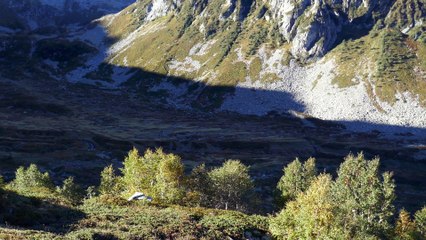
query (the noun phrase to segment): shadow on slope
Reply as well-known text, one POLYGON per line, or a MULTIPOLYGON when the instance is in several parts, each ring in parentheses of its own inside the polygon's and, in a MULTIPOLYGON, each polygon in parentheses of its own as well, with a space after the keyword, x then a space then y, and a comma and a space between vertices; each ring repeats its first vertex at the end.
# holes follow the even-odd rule
MULTIPOLYGON (((209 114, 217 113, 218 111, 227 112, 227 111, 241 113, 245 115, 268 116, 290 116, 290 111, 304 112, 306 108, 304 104, 296 101, 291 93, 280 91, 248 88, 239 86, 214 86, 201 82, 177 76, 172 76, 148 71, 138 68, 128 68, 118 67, 132 75, 129 80, 123 83, 120 87, 128 91, 136 93, 142 99, 147 100, 184 110, 194 110, 209 114), (224 101, 228 98, 232 98, 237 91, 240 100, 232 104, 231 108, 224 107, 224 101)), ((383 136, 390 137, 412 137, 419 139, 426 140, 426 129, 424 128, 368 122, 364 121, 338 120, 323 120, 312 118, 307 118, 305 122, 308 127, 321 127, 325 125, 336 127, 345 130, 357 132, 370 132, 383 133, 383 136)), ((112 68, 116 68, 118 66, 112 65, 108 65, 112 68)))
POLYGON ((64 233, 68 232, 71 225, 76 223, 85 217, 84 213, 66 206, 52 203, 50 201, 32 197, 23 196, 11 191, 4 190, 0 190, 0 223, 12 227, 19 227, 27 229, 48 231, 54 233, 64 233))
MULTIPOLYGON (((370 160, 377 156, 381 158, 382 170, 394 172, 397 185, 397 192, 398 196, 397 205, 414 211, 426 203, 425 187, 426 183, 422 175, 426 167, 426 128, 375 123, 362 121, 350 121, 346 120, 334 121, 309 118, 302 120, 305 124, 301 126, 295 124, 294 132, 289 134, 295 137, 309 140, 313 145, 315 150, 311 154, 322 163, 318 164, 328 172, 333 172, 349 153, 364 152, 370 160)), ((129 72, 134 73, 130 80, 121 86, 130 91, 135 91, 141 99, 177 108, 186 112, 205 114, 214 119, 219 119, 224 116, 218 112, 223 112, 232 116, 238 116, 233 111, 243 112, 246 116, 242 118, 240 124, 249 124, 253 121, 258 121, 266 123, 272 120, 278 122, 290 117, 288 111, 304 112, 306 106, 295 100, 292 94, 281 91, 252 89, 239 86, 214 86, 177 76, 171 76, 147 71, 137 68, 127 68, 129 72), (232 96, 236 91, 243 101, 239 101, 234 104, 231 111, 227 113, 223 106, 225 99, 232 96)), ((240 157, 243 162, 254 167, 257 182, 263 184, 265 174, 269 175, 265 185, 273 185, 280 175, 283 164, 275 155, 273 137, 264 144, 259 143, 257 139, 240 139, 233 141, 221 139, 222 156, 227 152, 240 151, 240 157), (272 158, 260 164, 262 153, 264 158, 269 154, 272 158), (257 152, 250 156, 250 152, 257 152), (273 180, 269 179, 273 175, 273 180)), ((140 143, 143 148, 162 147, 171 152, 179 152, 172 140, 160 143, 148 145, 140 143)), ((187 150, 183 150, 182 155, 186 161, 191 154, 187 150)), ((271 130, 259 124, 257 129, 251 131, 271 130)), ((280 143, 282 149, 295 147, 289 144, 280 143)), ((284 156, 286 164, 292 160, 288 156, 284 156)), ((192 144, 197 145, 197 139, 191 139, 192 144)), ((178 149, 182 147, 183 143, 178 143, 178 149)), ((226 126, 223 126, 223 131, 228 131, 226 126)), ((195 151, 209 151, 205 149, 199 149, 195 151)), ((298 155, 293 157, 310 157, 298 155)), ((305 146, 308 150, 313 146, 305 146)), ((216 161, 213 165, 221 163, 216 161)))
MULTIPOLYGON (((124 91, 135 93, 139 98, 185 110, 196 110, 206 113, 215 113, 219 110, 225 111, 229 110, 250 115, 265 115, 282 114, 287 115, 288 111, 304 112, 306 107, 303 103, 296 101, 291 93, 280 91, 255 89, 238 86, 227 86, 213 85, 179 76, 173 76, 149 71, 139 68, 118 66, 108 63, 102 56, 107 56, 108 47, 102 46, 96 46, 84 39, 79 42, 73 41, 66 45, 66 37, 48 38, 49 44, 42 44, 43 51, 36 47, 32 56, 31 46, 19 44, 8 50, 3 57, 5 61, 2 65, 7 66, 1 71, 11 78, 16 78, 17 72, 33 71, 46 77, 50 77, 50 70, 44 71, 40 70, 47 65, 38 65, 46 61, 58 61, 60 66, 75 65, 75 62, 81 61, 80 56, 86 54, 94 54, 93 47, 98 47, 99 52, 91 56, 98 59, 93 63, 89 57, 89 62, 98 65, 93 71, 82 75, 84 79, 67 79, 73 82, 87 83, 91 85, 120 87, 124 91), (237 91, 239 99, 224 107, 223 104, 226 99, 233 96, 237 91), (68 61, 57 57, 66 54, 73 56, 68 61), (72 52, 75 45, 79 45, 78 53, 72 52), (12 70, 19 66, 21 66, 20 71, 12 70), (49 54, 36 54, 40 52, 49 54), (119 75, 114 73, 119 71, 119 75), (18 52, 23 49, 27 50, 18 52)), ((400 135, 407 137, 413 134, 419 137, 426 136, 426 130, 422 128, 381 124, 359 121, 343 121, 329 121, 331 122, 344 125, 348 130, 365 132, 376 131, 400 135)), ((109 36, 104 31, 99 31, 95 34, 104 34, 94 38, 101 39, 110 46, 119 40, 109 36)), ((90 24, 89 29, 94 28, 95 24, 90 24)), ((40 42, 45 43, 45 38, 40 42)), ((13 35, 8 37, 14 39, 13 35)), ((23 35, 18 35, 21 39, 23 35)), ((89 67, 83 66, 82 69, 89 67)))
MULTIPOLYGON (((291 122, 291 128, 282 124, 287 117, 280 113, 284 109, 302 112, 306 109, 303 104, 296 101, 290 93, 271 90, 258 90, 237 86, 215 86, 178 76, 171 76, 138 68, 116 66, 104 62, 92 79, 85 79, 93 85, 100 82, 109 83, 115 80, 114 72, 117 68, 129 80, 119 86, 122 93, 131 93, 137 95, 136 101, 147 100, 153 103, 152 106, 164 105, 179 109, 161 108, 155 111, 165 112, 158 119, 154 119, 158 125, 163 120, 177 125, 183 121, 193 121, 189 125, 195 129, 193 134, 187 130, 175 129, 157 131, 152 127, 146 131, 154 132, 148 137, 131 136, 124 138, 111 136, 98 140, 97 147, 109 141, 122 143, 125 152, 135 143, 143 148, 161 146, 168 151, 181 154, 186 161, 192 157, 198 163, 214 157, 214 164, 218 164, 220 160, 231 157, 240 158, 246 163, 252 165, 260 165, 253 168, 258 181, 266 182, 265 186, 273 186, 276 182, 271 182, 269 175, 273 175, 275 181, 282 173, 282 166, 302 154, 293 154, 292 150, 300 148, 307 149, 307 153, 319 158, 322 167, 337 166, 349 152, 366 151, 368 156, 381 155, 385 170, 396 171, 397 183, 403 183, 402 192, 407 195, 403 200, 415 201, 414 206, 418 207, 426 201, 426 183, 422 175, 426 166, 426 150, 420 148, 426 139, 426 129, 356 121, 325 121, 308 118, 304 127, 291 122), (246 116, 240 117, 233 113, 218 113, 225 99, 237 92, 244 98, 233 105, 234 109, 245 109, 246 116), (221 131, 209 137, 207 131, 197 131, 210 124, 221 131), (235 129, 244 125, 248 126, 243 130, 252 133, 245 135, 236 135, 235 129), (293 138, 310 140, 296 145, 293 138), (259 110, 269 116, 265 117, 254 116, 259 110), (279 135, 290 135, 289 139, 280 140, 279 135), (351 132, 354 130, 369 132, 366 134, 351 132), (401 137, 392 140, 388 137, 401 137), (345 128, 350 131, 345 135, 345 128), (261 94, 261 99, 255 98, 261 94), (257 111, 250 112, 250 108, 257 111), (197 150, 194 146, 201 146, 197 150), (382 135, 379 131, 387 133, 382 135), (384 147, 383 142, 388 143, 384 147)), ((38 59, 33 59, 22 71, 33 71, 41 78, 49 78, 49 73, 40 70, 40 66, 33 65, 38 59)), ((101 124, 113 128, 123 127, 124 121, 120 125, 110 121, 101 124)), ((27 109, 26 105, 20 106, 11 102, 12 110, 27 109)), ((137 109, 148 113, 136 115, 149 119, 150 109, 137 109)), ((118 105, 132 105, 132 101, 116 103, 110 108, 118 108, 118 105)), ((109 152, 120 144, 115 143, 102 149, 109 152)), ((17 71, 6 70, 18 80, 17 71)), ((134 125, 133 133, 143 129, 138 125, 134 125)), ((81 107, 91 109, 81 101, 81 107)), ((109 42, 113 43, 117 40, 109 38, 109 42)), ((84 94, 92 94, 91 89, 84 94)), ((63 51, 59 47, 58 52, 67 52, 63 51)), ((43 111, 40 115, 46 116, 43 111)))
MULTIPOLYGON (((235 86, 213 85, 204 81, 199 81, 179 76, 149 71, 142 68, 118 66, 106 62, 106 59, 102 59, 100 64, 94 74, 87 74, 83 77, 88 81, 93 80, 92 85, 106 83, 107 85, 113 82, 120 82, 119 86, 129 91, 137 94, 140 98, 149 100, 179 109, 190 110, 198 110, 205 113, 215 113, 219 111, 232 111, 249 115, 272 115, 276 114, 288 116, 290 111, 304 112, 307 106, 296 100, 291 93, 283 91, 249 88, 251 87, 235 86), (238 99, 234 101, 226 101, 236 95, 238 95, 238 99), (119 80, 116 79, 116 71, 120 73, 119 80)), ((395 136, 406 136, 414 135, 419 138, 426 136, 426 129, 414 127, 375 123, 362 121, 338 120, 340 121, 329 121, 335 124, 340 124, 350 131, 366 132, 379 131, 384 133, 388 136, 395 134, 395 136)), ((342 37, 355 38, 362 37, 370 31, 374 24, 373 19, 368 19, 364 18, 355 18, 351 24, 360 25, 364 24, 361 32, 353 31, 351 36, 342 33, 342 37)), ((106 32, 101 32, 106 43, 111 46, 120 40, 110 36, 106 32)), ((387 11, 392 6, 379 6, 387 11)), ((167 72, 168 66, 163 66, 158 69, 163 69, 167 72)), ((216 82, 227 82, 225 78, 216 82)), ((171 59, 174 56, 165 56, 171 59)), ((73 82, 81 80, 76 78, 73 82)), ((107 52, 102 55, 108 56, 107 52)), ((108 51, 108 47, 103 50, 108 51)))

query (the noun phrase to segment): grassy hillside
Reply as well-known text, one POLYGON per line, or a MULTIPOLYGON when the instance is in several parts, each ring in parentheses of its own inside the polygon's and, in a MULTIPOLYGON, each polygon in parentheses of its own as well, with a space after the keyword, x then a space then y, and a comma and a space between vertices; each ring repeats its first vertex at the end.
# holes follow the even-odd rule
MULTIPOLYGON (((145 23, 147 3, 142 1, 133 5, 115 17, 112 22, 108 18, 103 21, 110 35, 117 41, 127 42, 127 47, 120 49, 108 60, 114 65, 134 67, 157 73, 170 75, 207 83, 208 85, 234 86, 239 83, 259 81, 266 83, 272 83, 281 80, 275 73, 281 71, 275 66, 268 66, 267 59, 278 50, 284 66, 288 65, 289 61, 295 58, 289 50, 294 43, 285 41, 279 30, 276 20, 269 17, 273 11, 267 3, 254 3, 250 6, 245 1, 235 1, 236 10, 228 17, 226 10, 231 8, 222 1, 215 1, 205 5, 205 9, 201 12, 193 8, 192 3, 184 1, 180 7, 166 15, 145 23), (240 15, 244 8, 245 14, 240 15)), ((379 110, 381 101, 392 104, 396 101, 404 101, 400 95, 406 92, 419 97, 420 104, 426 105, 425 56, 426 48, 423 33, 425 13, 423 0, 411 0, 409 1, 396 1, 388 12, 374 12, 374 22, 363 25, 349 27, 350 30, 343 29, 339 34, 338 39, 345 39, 327 57, 335 60, 337 67, 333 82, 343 88, 363 82, 366 90, 379 110), (367 25, 375 25, 372 29, 367 25)), ((367 8, 351 6, 349 10, 349 19, 355 19, 366 13, 367 8)), ((303 16, 296 21, 299 28, 311 28, 312 16, 306 20, 303 16)), ((337 7, 337 11, 343 11, 337 7)))
POLYGON ((119 204, 106 204, 102 199, 96 198, 88 200, 82 205, 78 207, 56 205, 52 206, 41 197, 31 199, 34 203, 39 202, 35 208, 26 202, 30 199, 22 196, 16 196, 14 204, 20 207, 26 213, 19 218, 33 216, 32 220, 15 219, 15 222, 8 222, 15 227, 0 225, 0 239, 7 239, 223 239, 229 237, 233 239, 243 239, 248 235, 260 237, 264 236, 268 226, 266 217, 244 214, 237 212, 198 208, 191 208, 175 206, 148 206, 136 203, 128 203, 124 201, 119 204))
MULTIPOLYGON (((216 1, 208 4, 201 14, 195 10, 190 2, 184 1, 178 14, 171 13, 148 23, 143 22, 146 3, 142 1, 130 7, 114 18, 110 25, 108 18, 103 21, 112 37, 118 40, 126 39, 130 40, 127 47, 118 52, 109 61, 115 65, 135 67, 162 74, 168 74, 196 80, 206 81, 213 85, 233 86, 251 76, 257 76, 254 80, 258 80, 260 70, 256 57, 252 56, 264 44, 280 48, 285 46, 274 25, 262 18, 267 6, 256 3, 247 16, 240 21, 234 21, 235 16, 224 17, 223 1, 216 1), (132 34, 137 27, 141 27, 132 34)), ((245 4, 238 2, 237 7, 245 4)))
MULTIPOLYGON (((387 102, 392 104, 396 101, 405 101, 396 95, 399 93, 409 92, 418 96, 421 104, 426 106, 426 58, 425 54, 426 48, 426 42, 421 38, 403 34, 397 30, 390 28, 384 28, 379 30, 374 30, 368 35, 359 39, 346 41, 331 52, 328 57, 334 57, 338 65, 334 82, 341 87, 347 87, 356 84, 360 82, 364 82, 370 95, 373 100, 387 102)), ((419 30, 413 29, 414 32, 419 30)))
MULTIPOLYGON (((279 21, 273 17, 274 9, 267 3, 244 1, 220 1, 205 2, 200 0, 195 3, 184 1, 177 7, 167 0, 163 3, 171 10, 163 16, 148 19, 150 1, 139 1, 116 14, 104 16, 99 21, 106 30, 108 43, 113 46, 106 60, 100 63, 98 68, 82 76, 88 79, 113 84, 113 68, 117 66, 134 71, 143 69, 126 83, 127 87, 140 90, 142 96, 150 94, 150 89, 168 80, 171 85, 154 94, 161 95, 173 95, 174 87, 190 89, 183 100, 190 106, 199 106, 209 109, 220 107, 225 97, 232 94, 233 90, 215 92, 203 89, 192 83, 199 82, 207 86, 223 86, 231 88, 240 83, 272 84, 283 80, 283 76, 292 76, 297 69, 285 69, 291 61, 297 59, 298 65, 308 67, 316 64, 316 59, 299 59, 291 54, 295 42, 286 40, 280 32, 279 21), (176 81, 159 76, 171 76, 189 81, 176 81), (205 104, 211 100, 212 104, 205 104)), ((327 55, 327 59, 333 59, 336 66, 333 82, 342 88, 349 87, 362 83, 377 109, 381 110, 381 102, 393 104, 397 101, 405 101, 403 94, 408 93, 418 98, 421 105, 425 106, 426 96, 425 84, 426 54, 425 15, 424 0, 395 1, 389 10, 379 8, 382 12, 375 12, 372 19, 361 19, 368 9, 354 4, 349 7, 348 14, 349 19, 355 19, 353 24, 339 30, 335 48, 327 55)), ((59 61, 57 70, 45 64, 41 67, 60 77, 80 67, 85 68, 84 63, 90 64, 96 50, 76 40, 58 39, 45 39, 36 44, 35 56, 30 56, 29 43, 35 39, 24 35, 15 36, 1 36, 6 47, 2 51, 10 58, 26 60, 32 58, 32 64, 36 65, 45 60, 58 60, 58 56, 47 56, 42 50, 57 53, 58 48, 63 49, 67 61, 59 61), (14 47, 17 40, 24 47, 20 50, 14 47), (71 55, 69 50, 77 47, 78 51, 71 55)), ((296 22, 297 29, 303 29, 307 35, 309 29, 320 24, 306 11, 296 22)), ((1 21, 14 22, 12 12, 5 10, 5 14, 1 21)), ((346 11, 342 6, 336 5, 334 11, 346 11)), ((321 78, 321 73, 316 76, 305 76, 311 78, 321 78)), ((324 6, 323 14, 328 14, 328 8, 324 6)))

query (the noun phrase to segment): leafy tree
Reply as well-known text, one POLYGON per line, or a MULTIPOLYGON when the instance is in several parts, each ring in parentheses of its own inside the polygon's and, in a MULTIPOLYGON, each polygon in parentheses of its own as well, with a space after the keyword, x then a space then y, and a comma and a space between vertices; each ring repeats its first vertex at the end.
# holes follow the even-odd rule
POLYGON ((249 168, 243 164, 238 160, 228 160, 219 168, 217 168, 208 173, 211 180, 214 198, 214 202, 215 207, 220 208, 243 209, 245 203, 249 194, 253 192, 253 183, 250 177, 249 172, 249 168))
POLYGON ((420 210, 415 213, 415 221, 417 229, 417 230, 423 238, 424 239, 426 239, 426 206, 420 210))
POLYGON ((291 163, 286 166, 283 170, 284 174, 279 181, 277 187, 281 192, 281 196, 285 202, 293 200, 297 197, 298 194, 306 190, 315 178, 317 174, 315 163, 315 158, 310 158, 302 165, 298 158, 291 163))
POLYGON ((411 214, 404 209, 400 211, 398 219, 396 223, 395 230, 395 234, 397 239, 406 240, 412 240, 416 239, 416 225, 412 220, 410 215, 411 214))
MULTIPOLYGON (((320 176, 305 192, 300 191, 295 200, 288 203, 286 208, 275 218, 271 222, 271 231, 277 238, 286 239, 380 239, 389 237, 391 228, 390 220, 393 216, 394 207, 393 202, 395 197, 394 190, 395 186, 390 173, 385 173, 380 177, 379 172, 379 160, 366 161, 362 153, 357 156, 349 155, 341 165, 338 171, 337 179, 333 182, 330 176, 320 176)), ((300 172, 301 164, 296 161, 292 168, 298 170, 293 172, 300 172)), ((293 176, 300 176, 300 174, 293 174, 293 176)), ((293 179, 302 180, 298 177, 293 179)))
POLYGON ((42 173, 35 164, 31 164, 27 169, 24 167, 19 167, 16 172, 15 177, 11 184, 11 187, 18 191, 30 191, 28 192, 38 191, 43 189, 48 191, 53 189, 54 186, 52 182, 48 173, 42 173))
POLYGON ((144 156, 140 156, 139 151, 135 148, 130 151, 124 162, 124 167, 125 168, 121 169, 123 176, 122 180, 128 193, 132 194, 137 191, 143 191, 148 194, 152 194, 152 189, 155 183, 158 165, 161 160, 161 158, 164 154, 161 149, 157 149, 155 153, 149 149, 145 152, 144 156))
MULTIPOLYGON (((153 187, 155 192, 154 196, 166 203, 177 203, 183 198, 184 194, 184 189, 182 183, 183 178, 184 174, 184 167, 181 161, 180 157, 172 154, 164 154, 158 166, 155 183, 153 187)), ((163 154, 162 151, 158 153, 163 154)))
POLYGON ((172 154, 165 154, 161 148, 154 151, 148 149, 143 156, 140 156, 138 150, 134 148, 134 149, 130 151, 124 162, 124 168, 121 169, 123 176, 121 181, 128 195, 138 191, 150 196, 156 201, 167 203, 174 203, 183 197, 183 187, 181 183, 183 179, 183 166, 179 156, 172 154))
POLYGON ((84 197, 84 192, 82 188, 77 184, 74 182, 74 178, 73 177, 69 177, 63 181, 63 185, 60 187, 58 186, 56 190, 59 195, 60 195, 71 204, 75 205, 81 202, 81 201, 84 197))
POLYGON ((193 204, 199 206, 210 206, 211 202, 212 195, 211 180, 208 172, 206 168, 205 164, 201 164, 193 169, 189 177, 188 176, 187 184, 189 191, 187 194, 187 199, 188 197, 191 205, 193 204))
POLYGON ((118 178, 115 174, 114 169, 112 165, 108 165, 110 166, 105 167, 101 173, 101 180, 100 185, 98 190, 101 195, 109 195, 117 193, 117 190, 118 178))
POLYGON ((128 155, 125 159, 123 165, 124 163, 124 168, 121 169, 122 175, 123 173, 122 181, 125 186, 126 190, 131 194, 137 191, 140 191, 144 189, 148 189, 151 185, 151 180, 153 176, 154 171, 149 171, 147 162, 140 156, 139 151, 134 147, 133 150, 129 151, 128 155))
POLYGON ((295 200, 291 201, 287 204, 285 209, 280 212, 277 216, 271 219, 270 224, 270 232, 278 239, 343 239, 347 238, 347 234, 335 224, 336 220, 334 215, 335 205, 331 197, 332 186, 333 182, 330 175, 321 175, 314 179, 310 187, 304 192, 299 193, 295 200))
POLYGON ((362 153, 357 156, 350 154, 341 165, 338 171, 338 176, 333 187, 333 201, 337 203, 337 209, 336 213, 340 226, 350 233, 352 238, 368 238, 372 236, 384 237, 392 227, 389 222, 393 215, 394 211, 393 202, 395 198, 395 186, 391 173, 386 172, 381 177, 379 174, 379 159, 367 161, 362 153))

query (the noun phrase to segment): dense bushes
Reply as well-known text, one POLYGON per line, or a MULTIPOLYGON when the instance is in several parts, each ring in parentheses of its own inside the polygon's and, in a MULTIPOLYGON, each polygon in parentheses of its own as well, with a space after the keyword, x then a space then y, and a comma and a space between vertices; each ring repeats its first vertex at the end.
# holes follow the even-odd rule
MULTIPOLYGON (((314 179, 307 189, 300 191, 305 182, 301 176, 306 176, 306 170, 297 159, 284 170, 284 175, 282 179, 286 180, 286 187, 281 189, 288 195, 288 189, 292 189, 295 194, 294 200, 288 202, 284 209, 275 217, 271 219, 270 230, 277 239, 387 239, 391 238, 406 239, 422 239, 422 228, 421 211, 416 214, 420 220, 412 222, 408 212, 402 210, 394 230, 392 223, 395 208, 393 204, 395 197, 395 186, 391 173, 379 174, 379 159, 366 160, 362 154, 355 155, 349 155, 341 165, 337 173, 337 177, 334 181, 330 174, 322 174, 314 179)), ((315 165, 311 165, 310 169, 314 169, 315 165)))
POLYGON ((141 192, 151 197, 155 203, 168 204, 178 204, 190 206, 202 206, 227 209, 245 210, 247 206, 248 200, 253 192, 253 184, 248 172, 249 169, 238 160, 229 160, 224 163, 222 167, 216 168, 209 171, 203 164, 193 169, 192 173, 188 176, 184 176, 184 167, 179 156, 172 154, 166 154, 160 148, 155 151, 147 150, 143 156, 140 155, 137 149, 133 149, 129 153, 124 162, 124 167, 121 169, 122 177, 116 177, 111 166, 105 168, 101 174, 101 182, 99 190, 101 195, 108 194, 112 189, 116 193, 122 190, 122 193, 126 198, 136 192, 141 192))
POLYGON ((80 223, 79 229, 73 233, 73 237, 80 239, 76 236, 92 236, 97 233, 111 233, 119 239, 246 239, 245 235, 257 236, 259 240, 263 236, 265 236, 268 229, 268 218, 264 216, 254 215, 247 215, 240 212, 219 210, 202 208, 192 208, 177 206, 164 207, 153 205, 149 206, 138 204, 119 206, 102 204, 96 198, 86 201, 83 207, 88 216, 85 220, 80 223))
POLYGON ((284 209, 275 215, 268 217, 244 214, 240 212, 209 209, 200 207, 246 210, 253 206, 250 200, 255 198, 253 188, 254 184, 249 174, 249 168, 237 160, 226 160, 221 167, 209 169, 203 164, 195 167, 189 175, 185 175, 184 167, 179 156, 165 153, 160 149, 147 151, 141 156, 137 149, 132 149, 125 159, 121 174, 116 174, 112 166, 107 167, 100 173, 101 183, 97 188, 89 187, 85 196, 81 187, 75 183, 72 177, 65 179, 62 185, 55 188, 47 172, 43 173, 34 165, 16 170, 16 178, 10 184, 0 184, 0 222, 26 227, 36 225, 42 229, 48 225, 49 230, 54 226, 64 232, 73 224, 74 228, 66 237, 73 239, 115 238, 126 239, 132 238, 153 239, 224 239, 229 237, 233 239, 261 239, 269 234, 278 239, 386 239, 417 240, 426 239, 426 207, 412 215, 408 212, 402 209, 396 217, 394 204, 395 196, 395 185, 391 173, 379 174, 379 159, 366 160, 363 154, 347 156, 339 168, 335 177, 326 173, 317 174, 315 159, 310 158, 303 164, 297 159, 284 168, 284 174, 278 183, 277 188, 285 202, 284 209), (136 192, 141 192, 152 197, 153 201, 149 204, 142 204, 125 201, 127 197, 136 192), (12 214, 6 214, 5 209, 12 209, 12 214))
POLYGON ((146 195, 151 196, 155 201, 163 203, 179 203, 184 194, 183 181, 184 173, 183 175, 184 168, 179 156, 172 154, 165 154, 162 149, 158 149, 155 151, 147 150, 143 156, 140 156, 137 149, 133 149, 129 153, 124 162, 124 168, 121 170, 123 175, 121 179, 126 194, 130 195, 136 192, 142 192, 146 195))
POLYGON ((21 167, 17 169, 14 180, 11 184, 12 187, 18 191, 22 191, 41 190, 50 190, 53 188, 53 184, 48 173, 42 173, 35 164, 31 164, 28 168, 21 167))

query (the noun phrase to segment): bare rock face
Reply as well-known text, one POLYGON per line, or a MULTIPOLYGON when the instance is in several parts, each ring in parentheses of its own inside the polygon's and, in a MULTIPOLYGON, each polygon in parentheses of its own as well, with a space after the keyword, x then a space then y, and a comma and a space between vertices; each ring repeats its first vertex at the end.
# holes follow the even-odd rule
POLYGON ((273 16, 277 21, 280 27, 280 31, 289 42, 292 38, 292 33, 296 27, 296 21, 305 11, 311 4, 311 0, 271 0, 270 3, 273 15, 273 16))
POLYGON ((333 18, 334 16, 328 10, 328 6, 319 0, 316 0, 309 10, 299 17, 299 23, 294 33, 294 37, 292 40, 292 47, 291 51, 294 56, 305 58, 315 56, 321 56, 325 54, 327 50, 331 49, 336 39, 338 30, 340 32, 340 25, 333 18))
POLYGON ((293 55, 300 58, 317 57, 323 55, 332 48, 336 41, 338 35, 344 27, 351 25, 355 19, 365 19, 365 23, 371 18, 374 11, 380 12, 385 6, 389 5, 390 0, 317 0, 271 0, 270 3, 273 18, 277 21, 280 31, 286 39, 286 40, 293 43, 292 50, 293 55))
POLYGON ((148 6, 147 10, 147 14, 145 18, 145 21, 151 21, 157 19, 157 18, 165 16, 170 12, 176 9, 181 5, 181 1, 179 0, 172 0, 174 1, 166 0, 153 0, 148 6))

